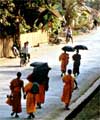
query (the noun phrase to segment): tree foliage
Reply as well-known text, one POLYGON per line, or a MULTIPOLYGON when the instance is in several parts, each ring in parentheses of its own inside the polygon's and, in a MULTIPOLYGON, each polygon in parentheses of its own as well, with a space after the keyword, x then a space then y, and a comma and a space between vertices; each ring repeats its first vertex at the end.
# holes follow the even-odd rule
MULTIPOLYGON (((12 35, 12 36, 19 32, 23 33, 26 32, 32 31, 43 27, 47 29, 48 22, 52 21, 56 21, 55 25, 57 22, 56 18, 57 16, 50 10, 55 9, 57 10, 61 13, 59 14, 65 15, 65 20, 66 18, 67 25, 69 25, 73 23, 73 20, 78 22, 81 20, 83 20, 87 17, 85 13, 84 15, 84 11, 81 11, 81 7, 83 6, 83 2, 85 1, 86 3, 96 7, 99 9, 100 5, 99 4, 100 0, 96 0, 93 2, 89 2, 89 0, 61 0, 62 1, 56 0, 0 0, 0 36, 6 37, 8 35, 12 35), (81 19, 78 21, 76 20, 76 18, 80 18, 81 19), (20 27, 20 31, 18 31, 18 26, 20 27), (80 17, 80 12, 82 16, 80 17)), ((57 29, 58 25, 56 28, 57 29)))
MULTIPOLYGON (((12 36, 18 32, 18 25, 20 25, 20 32, 23 33, 29 31, 33 31, 35 29, 40 27, 40 25, 41 23, 44 27, 51 19, 52 21, 53 16, 52 12, 49 11, 49 8, 51 8, 55 6, 56 3, 56 5, 55 9, 56 7, 58 10, 57 4, 57 0, 52 0, 54 1, 48 0, 1 0, 0 3, 0 36, 6 37, 8 35, 12 35, 12 36)), ((59 10, 61 10, 60 8, 59 10)))
POLYGON ((83 7, 82 2, 83 4, 83 0, 63 0, 63 4, 66 4, 64 5, 65 13, 65 17, 67 24, 66 22, 67 26, 72 24, 73 20, 75 20, 75 19, 78 15, 79 10, 82 5, 83 7))

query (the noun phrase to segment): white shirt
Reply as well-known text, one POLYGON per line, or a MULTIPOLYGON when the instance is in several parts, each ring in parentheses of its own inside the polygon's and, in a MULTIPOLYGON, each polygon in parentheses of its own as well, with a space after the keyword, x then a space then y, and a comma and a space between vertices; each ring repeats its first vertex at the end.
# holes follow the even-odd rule
POLYGON ((21 53, 29 54, 30 52, 30 47, 28 46, 24 47, 23 47, 21 51, 23 52, 21 53))

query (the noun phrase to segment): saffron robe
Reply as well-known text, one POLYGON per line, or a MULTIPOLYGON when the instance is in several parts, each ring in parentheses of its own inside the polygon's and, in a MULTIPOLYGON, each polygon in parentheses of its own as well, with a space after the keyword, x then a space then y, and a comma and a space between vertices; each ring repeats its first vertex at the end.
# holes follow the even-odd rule
POLYGON ((44 103, 45 101, 45 85, 41 84, 39 86, 39 94, 37 94, 37 103, 44 103))
POLYGON ((11 93, 13 97, 12 102, 12 111, 18 113, 22 112, 21 103, 21 87, 23 90, 23 85, 24 85, 23 81, 17 78, 15 79, 13 79, 10 84, 11 93))
MULTIPOLYGON (((36 99, 37 103, 44 103, 45 99, 45 85, 43 84, 39 84, 39 93, 37 95, 36 99)), ((31 73, 27 78, 28 80, 34 82, 34 78, 33 80, 32 75, 31 73)))
POLYGON ((62 79, 64 83, 63 92, 61 99, 61 101, 68 105, 69 105, 72 94, 72 93, 74 86, 74 78, 70 75, 64 75, 64 77, 62 79))
POLYGON ((24 90, 26 93, 26 110, 28 114, 31 113, 32 113, 36 111, 36 106, 37 102, 36 99, 37 94, 32 94, 30 91, 32 87, 33 84, 34 83, 30 82, 29 83, 25 85, 24 90))
POLYGON ((65 53, 62 53, 59 57, 59 61, 61 61, 61 71, 62 71, 66 72, 66 68, 69 61, 69 54, 65 53))
MULTIPOLYGON (((44 103, 45 101, 45 91, 47 91, 49 87, 48 85, 49 83, 49 77, 47 76, 46 75, 44 79, 43 77, 43 80, 41 84, 39 84, 39 92, 36 97, 37 104, 38 103, 44 103)), ((28 75, 27 79, 30 81, 35 82, 39 80, 35 80, 32 76, 32 74, 28 75)))

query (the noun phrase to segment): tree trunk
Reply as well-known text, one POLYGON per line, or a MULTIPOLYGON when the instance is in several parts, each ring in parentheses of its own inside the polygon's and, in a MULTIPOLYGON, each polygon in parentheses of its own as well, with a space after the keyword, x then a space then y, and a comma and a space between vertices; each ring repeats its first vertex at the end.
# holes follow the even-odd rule
POLYGON ((13 38, 9 37, 8 38, 0 39, 0 57, 14 57, 12 50, 13 42, 13 38))
POLYGON ((3 41, 4 40, 0 39, 0 58, 4 57, 3 52, 3 41))

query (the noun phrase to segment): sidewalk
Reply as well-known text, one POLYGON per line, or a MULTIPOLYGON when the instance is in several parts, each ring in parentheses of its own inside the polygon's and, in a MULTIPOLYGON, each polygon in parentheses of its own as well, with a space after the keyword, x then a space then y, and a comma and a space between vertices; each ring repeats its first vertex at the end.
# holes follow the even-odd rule
MULTIPOLYGON (((49 90, 46 94, 46 101, 41 110, 37 110, 37 111, 35 114, 36 118, 33 120, 64 120, 64 119, 75 106, 78 99, 79 98, 87 91, 89 87, 93 85, 93 83, 99 79, 97 84, 100 84, 100 53, 99 55, 100 48, 100 44, 99 35, 100 29, 99 27, 97 31, 92 31, 92 33, 90 34, 80 36, 75 38, 75 42, 74 45, 78 44, 82 44, 88 46, 89 51, 80 51, 80 52, 82 55, 82 59, 81 63, 80 74, 77 79, 79 89, 75 90, 73 93, 70 108, 72 109, 69 111, 65 111, 64 108, 64 104, 62 103, 61 102, 60 98, 61 96, 63 84, 61 80, 60 74, 60 70, 59 65, 58 56, 61 51, 62 46, 66 45, 64 44, 51 46, 46 44, 40 45, 40 47, 38 48, 33 48, 33 52, 31 54, 31 60, 30 64, 33 61, 47 61, 52 68, 49 75, 50 79, 50 86, 49 90), (55 60, 54 58, 55 56, 55 60)), ((23 110, 24 111, 20 114, 20 118, 18 119, 11 118, 10 115, 11 107, 7 106, 4 102, 5 98, 5 96, 8 92, 8 87, 7 89, 10 79, 14 76, 11 76, 11 74, 14 75, 16 71, 20 70, 23 74, 23 79, 25 79, 26 75, 32 71, 32 68, 28 65, 25 67, 20 68, 19 65, 19 58, 15 59, 7 59, 3 58, 5 59, 0 59, 0 79, 2 80, 0 84, 0 120, 12 120, 10 119, 19 120, 25 120, 27 116, 25 108, 25 100, 22 100, 23 110), (5 113, 6 113, 4 116, 2 115, 5 113), (7 80, 8 78, 9 75, 9 80, 7 80), (4 92, 1 90, 5 90, 4 92), (2 65, 1 63, 2 61, 2 65)), ((72 67, 72 60, 68 66, 69 68, 72 67)), ((73 53, 70 53, 70 57, 72 54, 73 53)))

